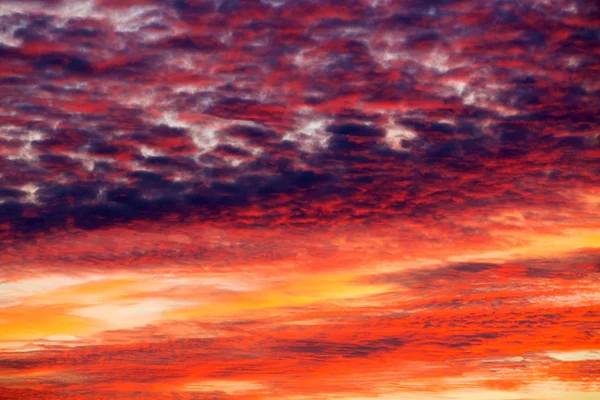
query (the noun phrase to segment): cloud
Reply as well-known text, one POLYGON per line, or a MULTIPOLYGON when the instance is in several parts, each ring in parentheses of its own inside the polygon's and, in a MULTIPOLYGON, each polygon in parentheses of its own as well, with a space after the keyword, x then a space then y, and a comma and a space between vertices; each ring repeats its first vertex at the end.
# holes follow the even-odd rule
POLYGON ((182 307, 189 303, 181 301, 175 301, 160 299, 149 299, 134 302, 136 303, 126 302, 121 303, 113 302, 108 305, 95 305, 77 309, 70 312, 74 315, 103 321, 110 329, 121 329, 142 326, 162 318, 162 313, 171 309, 182 307))
POLYGON ((600 353, 596 351, 578 351, 574 352, 554 352, 548 353, 549 356, 558 360, 563 361, 579 361, 592 360, 596 360, 600 359, 600 353))
POLYGON ((0 304, 0 398, 231 398, 235 399, 282 398, 544 398, 552 396, 532 382, 556 382, 557 393, 593 394, 598 343, 594 331, 597 318, 599 160, 596 5, 580 0, 523 3, 391 0, 321 1, 90 0, 82 1, 3 1, 0 5, 0 304))
MULTIPOLYGON (((2 13, 9 45, 1 48, 11 69, 5 75, 3 111, 11 114, 11 130, 1 134, 8 152, 1 162, 6 226, 3 235, 18 241, 69 227, 88 230, 165 218, 175 215, 206 222, 212 213, 225 214, 232 224, 256 204, 275 207, 283 195, 274 182, 284 184, 294 175, 329 176, 312 184, 313 192, 292 183, 287 190, 305 216, 299 219, 294 207, 280 208, 281 217, 268 223, 300 225, 316 220, 332 224, 393 219, 419 220, 442 212, 458 216, 483 207, 491 209, 510 203, 520 207, 542 205, 551 198, 559 209, 573 208, 573 202, 559 196, 565 183, 574 179, 588 189, 597 185, 594 164, 596 149, 593 85, 588 78, 595 65, 586 51, 595 35, 582 25, 594 11, 583 5, 572 15, 557 5, 534 8, 524 5, 511 10, 492 4, 486 12, 460 2, 433 4, 427 9, 412 3, 399 12, 386 2, 356 2, 343 13, 332 4, 222 4, 218 7, 210 2, 143 3, 117 10, 114 2, 92 2, 75 10, 55 1, 48 6, 12 4, 2 13), (29 201, 21 194, 25 185, 43 187, 48 182, 87 188, 87 195, 66 201, 61 191, 42 190, 29 201), (258 194, 222 195, 223 185, 243 186, 250 176, 258 194), (308 124, 323 138, 318 146, 305 146, 300 130, 308 124), (327 195, 344 198, 345 218, 323 205, 327 195), (302 32, 291 19, 309 15, 314 21, 302 32), (438 180, 452 182, 443 196, 434 192, 438 180), (408 132, 399 144, 389 138, 394 129, 408 132), (125 189, 131 193, 128 205, 122 196, 104 196, 125 189), (209 133, 205 123, 230 125, 209 133), (38 100, 31 92, 45 92, 52 102, 38 100), (155 180, 138 179, 144 173, 160 174, 155 180), (183 122, 181 115, 194 115, 195 121, 183 122), (490 39, 484 49, 475 37, 490 39), (491 29, 475 20, 494 21, 491 29), (81 27, 78 18, 85 18, 90 28, 81 27), (181 84, 198 90, 180 91, 181 84), (23 16, 15 26, 15 11, 23 16), (451 18, 449 9, 461 9, 451 18), (495 35, 503 30, 515 35, 495 35), (336 121, 320 126, 316 121, 336 121)), ((258 215, 244 223, 260 226, 267 219, 258 215)))

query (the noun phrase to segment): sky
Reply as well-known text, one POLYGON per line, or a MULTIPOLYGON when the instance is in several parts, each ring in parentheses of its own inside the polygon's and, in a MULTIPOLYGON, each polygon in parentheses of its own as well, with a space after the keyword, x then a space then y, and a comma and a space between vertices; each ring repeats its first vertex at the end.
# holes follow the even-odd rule
POLYGON ((2 0, 0 10, 0 400, 110 400, 114 399, 241 400, 599 400, 600 388, 600 6, 592 0, 462 1, 458 0, 2 0))

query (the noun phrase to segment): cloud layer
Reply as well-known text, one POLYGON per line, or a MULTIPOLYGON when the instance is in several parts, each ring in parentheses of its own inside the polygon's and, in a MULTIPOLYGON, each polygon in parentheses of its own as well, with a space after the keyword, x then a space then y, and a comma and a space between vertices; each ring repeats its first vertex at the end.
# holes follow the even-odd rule
POLYGON ((138 0, 2 1, 0 14, 0 399, 388 399, 509 399, 590 398, 600 390, 598 306, 600 222, 600 98, 599 7, 586 0, 502 2, 383 0, 316 1, 310 0, 138 0))
POLYGON ((481 5, 458 1, 421 4, 417 2, 349 2, 343 6, 327 2, 136 2, 125 7, 109 0, 75 4, 58 2, 8 2, 2 6, 2 111, 0 211, 4 241, 24 240, 42 234, 69 229, 90 230, 139 221, 171 218, 252 226, 297 226, 396 219, 435 220, 483 208, 571 206, 579 200, 562 192, 566 185, 586 190, 598 186, 598 138, 597 33, 592 22, 597 9, 585 2, 526 3, 519 5, 489 2, 481 5))

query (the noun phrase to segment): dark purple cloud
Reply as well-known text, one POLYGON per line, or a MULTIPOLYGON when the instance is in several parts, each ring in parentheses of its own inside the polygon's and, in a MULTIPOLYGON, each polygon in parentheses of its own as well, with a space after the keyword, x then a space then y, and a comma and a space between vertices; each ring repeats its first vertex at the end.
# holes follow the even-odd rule
POLYGON ((278 218, 256 215, 254 221, 244 217, 244 225, 301 225, 347 221, 366 222, 394 219, 428 221, 507 205, 573 207, 572 199, 563 195, 567 187, 591 188, 599 184, 598 95, 598 8, 591 2, 522 3, 447 1, 312 2, 186 1, 138 1, 127 6, 115 1, 97 1, 84 5, 66 2, 4 2, 0 12, 0 204, 0 235, 8 241, 27 239, 52 230, 97 228, 176 216, 197 221, 226 220, 235 225, 244 211, 258 205, 277 210, 278 218), (343 200, 337 210, 325 206, 332 196, 343 200))

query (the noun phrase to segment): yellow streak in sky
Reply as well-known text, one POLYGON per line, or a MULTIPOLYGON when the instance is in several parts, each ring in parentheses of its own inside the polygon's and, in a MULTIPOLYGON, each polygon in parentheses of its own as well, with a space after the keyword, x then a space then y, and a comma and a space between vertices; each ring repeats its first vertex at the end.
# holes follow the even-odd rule
POLYGON ((91 319, 79 316, 71 315, 68 312, 68 308, 52 306, 40 306, 20 305, 7 308, 0 309, 0 340, 4 341, 21 340, 35 340, 54 335, 66 334, 80 336, 89 334, 101 328, 97 322, 91 319))
POLYGON ((357 274, 324 274, 307 277, 290 277, 289 281, 278 284, 256 291, 232 293, 217 302, 175 310, 165 313, 166 318, 182 319, 204 317, 230 316, 243 311, 283 307, 295 307, 321 301, 359 297, 383 292, 387 290, 387 286, 356 283, 357 274))

